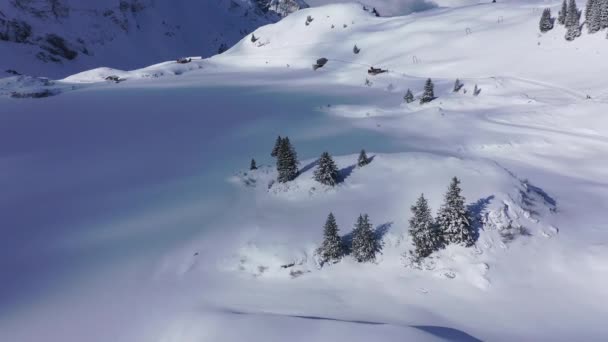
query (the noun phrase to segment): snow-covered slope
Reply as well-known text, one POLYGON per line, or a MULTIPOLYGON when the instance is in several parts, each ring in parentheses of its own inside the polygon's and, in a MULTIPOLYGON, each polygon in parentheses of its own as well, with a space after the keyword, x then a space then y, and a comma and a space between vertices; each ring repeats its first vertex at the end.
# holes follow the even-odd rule
POLYGON ((260 26, 277 21, 282 17, 307 6, 302 0, 276 0, 269 6, 261 6, 262 1, 240 0, 191 1, 187 0, 120 0, 85 1, 79 0, 9 0, 0 2, 0 53, 3 57, 0 61, 0 71, 4 76, 7 70, 13 70, 23 74, 52 77, 62 76, 101 65, 122 68, 133 68, 148 65, 158 61, 193 55, 211 56, 229 47, 245 35, 260 26))
POLYGON ((131 71, 100 67, 59 80, 15 76, 0 80, 0 182, 4 191, 0 206, 6 238, 0 240, 0 265, 11 280, 0 284, 0 299, 7 314, 0 315, 0 341, 286 341, 379 340, 602 341, 606 336, 608 261, 608 161, 608 91, 605 31, 566 43, 562 26, 540 36, 537 22, 545 2, 518 1, 436 9, 403 17, 377 18, 353 3, 300 10, 277 23, 257 29, 224 54, 183 64, 170 61, 131 71), (458 176, 479 236, 474 247, 450 246, 417 265, 407 256, 413 245, 407 233, 411 205, 422 192, 436 214, 450 180, 458 176), (329 212, 334 212, 342 235, 349 235, 359 213, 369 214, 382 249, 375 263, 359 264, 349 257, 334 265, 319 268, 314 252, 322 237, 322 226, 329 212), (300 157, 301 176, 285 185, 278 185, 270 153, 277 135, 289 136, 300 157), (326 150, 336 157, 342 183, 331 189, 312 180, 317 157, 326 150), (424 105, 402 101, 407 88, 418 97, 428 76, 434 79, 436 100, 424 105), (357 152, 364 147, 374 160, 363 168, 355 167, 357 152), (327 64, 314 72, 311 66, 320 57, 328 58, 327 64), (389 71, 373 77, 366 70, 372 65, 389 71), (258 160, 259 170, 246 171, 251 158, 258 160), (457 76, 464 84, 464 90, 452 92, 457 76), (37 94, 48 96, 41 99, 12 98, 37 94), (475 85, 482 89, 478 97, 473 95, 475 85), (120 82, 105 80, 116 75, 120 82))

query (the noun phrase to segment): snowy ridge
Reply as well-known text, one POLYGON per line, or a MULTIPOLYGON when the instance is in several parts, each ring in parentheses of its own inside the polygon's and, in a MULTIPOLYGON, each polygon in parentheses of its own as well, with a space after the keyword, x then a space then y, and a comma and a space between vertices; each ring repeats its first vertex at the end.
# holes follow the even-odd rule
POLYGON ((275 0, 270 8, 263 11, 256 0, 220 0, 216 1, 118 0, 89 1, 71 0, 13 0, 0 3, 0 52, 4 57, 0 63, 0 75, 6 76, 5 71, 13 71, 28 75, 52 77, 63 76, 102 65, 118 68, 133 68, 151 64, 156 61, 177 58, 186 55, 201 55, 206 57, 222 52, 244 36, 260 26, 278 21, 281 17, 308 6, 301 0, 275 0))

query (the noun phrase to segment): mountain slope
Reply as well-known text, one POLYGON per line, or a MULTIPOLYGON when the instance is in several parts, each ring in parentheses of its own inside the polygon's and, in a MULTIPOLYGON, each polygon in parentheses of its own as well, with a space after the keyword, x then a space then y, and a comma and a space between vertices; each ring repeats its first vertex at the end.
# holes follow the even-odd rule
POLYGON ((127 69, 148 65, 156 61, 194 55, 210 56, 226 49, 248 33, 260 26, 274 22, 294 11, 307 6, 302 0, 276 0, 267 8, 261 8, 257 0, 180 1, 158 0, 86 1, 64 0, 15 0, 1 2, 0 7, 0 53, 4 56, 0 62, 0 70, 4 75, 7 70, 13 70, 23 74, 53 77, 62 76, 101 65, 127 69))
POLYGON ((7 313, 0 317, 0 341, 146 341, 360 341, 445 340, 468 341, 600 341, 608 335, 605 323, 608 273, 608 172, 608 91, 605 31, 566 42, 562 26, 540 36, 537 22, 546 2, 513 2, 438 9, 402 17, 376 18, 357 5, 335 5, 302 10, 277 23, 257 29, 224 54, 183 64, 169 61, 134 70, 95 68, 57 81, 15 76, 0 80, 0 181, 3 191, 0 207, 5 239, 0 239, 0 265, 10 281, 0 283, 0 300, 7 313), (408 257, 413 245, 408 232, 409 208, 423 192, 434 215, 441 206, 451 177, 461 178, 461 186, 478 238, 473 247, 451 245, 418 264, 408 257), (321 269, 314 253, 322 238, 322 225, 332 211, 346 243, 359 214, 369 214, 380 249, 374 263, 359 263, 351 256, 321 269), (300 176, 285 184, 276 184, 275 160, 270 155, 277 135, 289 136, 300 159, 300 176), (313 179, 318 157, 327 150, 335 158, 341 182, 335 187, 323 186, 313 179), (433 78, 435 101, 404 103, 407 88, 418 98, 428 77, 433 78), (357 154, 363 147, 372 159, 370 165, 356 167, 357 154), (38 99, 14 98, 43 92, 56 95, 38 99), (371 65, 389 70, 374 77, 367 72, 371 65), (314 71, 312 65, 323 56, 328 63, 314 71), (456 76, 465 84, 460 91, 452 90, 456 76), (258 170, 247 170, 252 157, 258 162, 258 170), (114 74, 120 82, 105 79, 114 74))

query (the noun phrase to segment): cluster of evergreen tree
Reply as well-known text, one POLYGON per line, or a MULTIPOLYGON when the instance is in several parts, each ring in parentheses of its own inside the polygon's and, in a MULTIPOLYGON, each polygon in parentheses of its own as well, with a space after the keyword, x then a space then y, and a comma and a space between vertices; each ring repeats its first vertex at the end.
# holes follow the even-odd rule
POLYGON ((350 250, 351 255, 359 262, 373 262, 378 248, 378 244, 373 230, 367 214, 363 214, 359 216, 355 224, 352 234, 351 246, 345 246, 339 234, 339 229, 333 213, 329 213, 323 231, 323 240, 320 246, 316 251, 322 265, 326 263, 335 263, 339 261, 347 254, 347 250, 350 250))
MULTIPOLYGON (((434 85, 431 79, 429 78, 426 82, 424 88, 423 94, 420 98, 420 104, 424 104, 432 101, 436 98, 434 94, 434 85)), ((406 93, 404 96, 404 101, 409 104, 415 101, 414 95, 410 89, 407 89, 406 93)))
POLYGON ((278 136, 271 154, 271 156, 276 158, 276 165, 278 176, 277 181, 281 183, 285 183, 296 178, 299 172, 297 154, 288 137, 284 137, 278 136))
POLYGON ((427 201, 422 194, 414 205, 411 207, 412 215, 409 222, 409 231, 414 244, 414 250, 412 253, 417 260, 422 259, 449 244, 460 244, 468 247, 474 245, 476 237, 471 222, 470 214, 465 205, 465 199, 461 194, 460 181, 454 176, 445 196, 444 202, 439 211, 437 216, 434 220, 427 201))
POLYGON ((608 0, 588 0, 586 5, 585 12, 585 21, 589 33, 595 33, 608 27, 608 0))
MULTIPOLYGON (((580 25, 581 12, 578 8, 575 0, 563 0, 561 8, 558 14, 557 20, 560 25, 564 25, 567 31, 565 37, 566 40, 571 41, 580 36, 581 34, 581 23, 580 25)), ((540 27, 542 32, 546 32, 548 27, 553 27, 553 19, 550 18, 550 11, 545 10, 541 16, 540 27), (549 25, 549 21, 551 21, 551 25, 549 25), (548 15, 549 19, 546 19, 548 15)), ((591 0, 594 1, 606 2, 606 0, 591 0)))

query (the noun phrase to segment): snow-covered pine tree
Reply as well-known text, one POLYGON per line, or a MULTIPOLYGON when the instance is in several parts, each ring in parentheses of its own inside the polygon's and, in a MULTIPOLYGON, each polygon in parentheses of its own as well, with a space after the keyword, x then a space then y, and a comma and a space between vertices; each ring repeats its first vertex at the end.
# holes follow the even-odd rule
POLYGON ((277 157, 280 146, 282 142, 282 140, 281 136, 278 136, 275 142, 275 144, 273 148, 271 153, 271 157, 277 157))
POLYGON ((326 264, 324 263, 330 262, 334 263, 339 261, 342 257, 344 253, 344 250, 341 239, 339 235, 339 229, 334 216, 333 213, 330 213, 327 218, 326 222, 324 226, 323 239, 321 246, 317 249, 317 253, 321 260, 321 264, 326 264))
POLYGON ((410 103, 414 102, 414 97, 410 89, 407 89, 406 93, 404 97, 404 99, 406 103, 410 103))
POLYGON ((608 28, 608 0, 596 0, 597 4, 598 18, 600 29, 603 29, 608 28))
POLYGON ((476 96, 478 96, 481 92, 481 87, 480 89, 476 83, 474 87, 474 91, 473 95, 476 96))
POLYGON ((365 150, 363 149, 362 149, 359 155, 357 165, 358 167, 362 167, 369 164, 370 162, 369 158, 368 158, 365 150))
POLYGON ((563 0, 560 11, 558 13, 558 23, 565 26, 568 9, 567 0, 563 0))
MULTIPOLYGON (((553 23, 554 19, 551 16, 551 12, 549 8, 545 8, 542 13, 539 25, 541 33, 544 33, 550 31, 553 27, 553 23)), ((592 1, 594 0, 589 0, 592 1)))
POLYGON ((585 8, 585 21, 586 21, 588 25, 591 20, 592 12, 595 6, 596 0, 587 0, 585 8))
POLYGON ((296 178, 298 174, 298 164, 297 155, 287 136, 281 140, 277 154, 277 168, 278 176, 277 180, 281 183, 285 183, 292 180, 296 178))
POLYGON ((428 256, 440 248, 442 243, 441 234, 433 219, 428 203, 423 194, 421 194, 416 203, 416 204, 411 207, 412 215, 409 221, 409 233, 413 241, 415 249, 412 253, 417 259, 424 258, 428 256))
POLYGON ((465 199, 461 194, 461 190, 459 186, 460 182, 456 177, 454 177, 445 196, 444 203, 438 212, 437 223, 441 231, 442 239, 447 243, 463 244, 468 247, 474 245, 475 241, 475 235, 474 230, 471 224, 469 213, 465 207, 465 199))
POLYGON ((250 170, 257 170, 257 165, 255 159, 252 158, 251 161, 250 166, 250 170))
POLYGON ((588 33, 592 34, 597 32, 601 30, 601 10, 602 2, 606 2, 603 0, 588 0, 585 10, 586 22, 588 33))
POLYGON ((361 52, 360 48, 357 47, 357 45, 354 45, 353 49, 353 53, 355 54, 359 54, 360 50, 361 52))
POLYGON ((460 90, 463 86, 463 85, 459 79, 456 79, 455 83, 454 84, 453 92, 459 92, 460 90))
POLYGON ((352 249, 352 256, 359 262, 370 262, 375 260, 375 255, 377 247, 374 234, 371 223, 369 222, 369 218, 367 214, 363 215, 360 215, 358 219, 353 232, 352 249))
POLYGON ((429 77, 426 82, 424 87, 424 91, 422 96, 420 100, 420 104, 424 104, 432 101, 435 99, 434 92, 434 84, 433 84, 431 79, 429 77))
POLYGON ((570 0, 568 6, 567 14, 565 24, 567 31, 565 37, 566 40, 571 41, 580 36, 581 35, 580 20, 580 12, 577 7, 575 0, 570 0))
POLYGON ((328 152, 323 152, 319 160, 317 168, 314 173, 314 179, 322 184, 331 186, 335 186, 338 182, 338 169, 334 161, 328 152))

